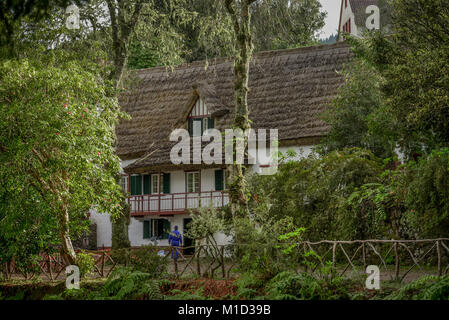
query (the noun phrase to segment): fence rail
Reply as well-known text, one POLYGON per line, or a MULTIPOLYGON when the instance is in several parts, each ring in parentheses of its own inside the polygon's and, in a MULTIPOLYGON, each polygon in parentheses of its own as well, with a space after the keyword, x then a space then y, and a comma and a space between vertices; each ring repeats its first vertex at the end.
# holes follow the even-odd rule
MULTIPOLYGON (((403 281, 415 269, 420 275, 433 274, 439 276, 449 274, 449 238, 440 238, 438 239, 408 240, 365 240, 343 241, 324 240, 315 242, 309 241, 304 241, 294 244, 304 258, 303 253, 314 253, 306 255, 314 262, 310 265, 303 266, 303 271, 314 273, 319 272, 321 267, 331 264, 340 275, 348 275, 351 271, 362 274, 368 265, 377 265, 383 274, 389 276, 391 280, 403 281)), ((188 272, 203 277, 212 277, 219 275, 224 278, 230 278, 239 260, 237 252, 244 251, 245 247, 255 244, 230 244, 217 246, 207 245, 199 245, 192 247, 176 248, 172 247, 155 247, 159 251, 163 250, 165 257, 171 259, 169 271, 179 277, 188 272), (187 249, 194 249, 194 253, 190 255, 184 255, 187 249), (174 259, 177 250, 180 258, 174 259)), ((36 275, 42 275, 51 280, 55 280, 65 272, 66 264, 59 254, 41 254, 34 272, 30 273, 25 271, 26 269, 14 264, 13 260, 3 265, 4 278, 10 279, 13 275, 29 279, 36 275)), ((108 250, 100 250, 96 251, 87 251, 95 258, 94 274, 98 277, 108 277, 117 265, 108 250)), ((263 249, 263 244, 257 245, 263 249)), ((276 248, 271 244, 270 249, 276 248)))
POLYGON ((127 201, 130 206, 131 215, 136 215, 148 213, 182 213, 189 209, 196 209, 202 207, 223 207, 229 203, 229 194, 225 191, 205 191, 197 193, 179 193, 161 194, 135 195, 127 198, 127 201))

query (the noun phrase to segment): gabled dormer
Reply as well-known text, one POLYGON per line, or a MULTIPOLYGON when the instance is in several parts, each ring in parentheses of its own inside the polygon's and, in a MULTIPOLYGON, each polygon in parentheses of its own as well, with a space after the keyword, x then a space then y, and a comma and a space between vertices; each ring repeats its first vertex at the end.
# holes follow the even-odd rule
POLYGON ((211 115, 210 111, 208 110, 207 106, 200 97, 198 97, 188 116, 188 129, 191 136, 200 136, 209 129, 214 128, 214 119, 211 115))

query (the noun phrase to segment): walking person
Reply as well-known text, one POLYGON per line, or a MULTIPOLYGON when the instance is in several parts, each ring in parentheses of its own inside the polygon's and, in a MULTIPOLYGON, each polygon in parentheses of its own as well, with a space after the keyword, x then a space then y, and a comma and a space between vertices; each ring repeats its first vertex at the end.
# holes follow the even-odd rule
POLYGON ((182 246, 182 236, 180 232, 178 230, 178 226, 175 225, 174 228, 175 229, 171 232, 170 232, 168 240, 170 246, 171 244, 172 248, 172 258, 176 260, 178 259, 179 251, 178 247, 182 246))

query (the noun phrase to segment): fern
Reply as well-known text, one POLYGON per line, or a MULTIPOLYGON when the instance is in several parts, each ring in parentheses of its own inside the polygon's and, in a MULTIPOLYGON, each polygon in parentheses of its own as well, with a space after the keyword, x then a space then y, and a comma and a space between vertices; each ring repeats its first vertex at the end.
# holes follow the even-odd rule
POLYGON ((449 300, 449 276, 440 277, 434 276, 425 276, 406 285, 397 292, 390 295, 385 299, 392 300, 449 300))
POLYGON ((102 291, 102 296, 106 299, 162 299, 163 297, 159 287, 159 282, 153 279, 151 274, 138 271, 134 271, 131 269, 122 267, 115 270, 114 271, 106 282, 102 291))

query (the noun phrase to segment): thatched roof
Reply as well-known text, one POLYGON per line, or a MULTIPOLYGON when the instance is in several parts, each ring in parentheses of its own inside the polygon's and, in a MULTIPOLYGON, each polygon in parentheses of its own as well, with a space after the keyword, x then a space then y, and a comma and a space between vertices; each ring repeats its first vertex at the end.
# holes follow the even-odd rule
MULTIPOLYGON (((229 128, 233 117, 233 66, 231 60, 221 59, 207 62, 203 61, 178 66, 172 70, 162 67, 138 70, 137 75, 141 80, 136 89, 128 92, 121 97, 122 109, 132 116, 131 120, 121 121, 117 128, 118 143, 117 152, 122 159, 142 158, 127 168, 127 172, 170 165, 169 151, 174 143, 169 142, 169 135, 173 129, 187 126, 187 117, 198 96, 204 101, 215 119, 215 127, 219 129, 229 128)), ((336 95, 337 89, 344 81, 342 76, 337 73, 352 55, 347 44, 341 42, 336 44, 274 51, 262 52, 255 55, 250 67, 248 104, 253 128, 278 129, 281 144, 293 141, 297 144, 308 144, 313 140, 327 134, 328 126, 319 118, 331 99, 336 95)))

